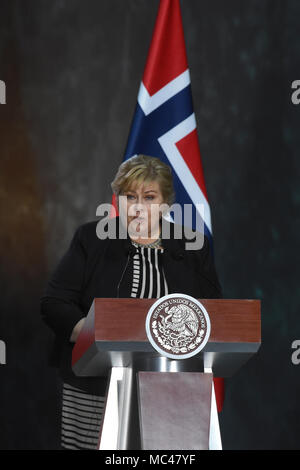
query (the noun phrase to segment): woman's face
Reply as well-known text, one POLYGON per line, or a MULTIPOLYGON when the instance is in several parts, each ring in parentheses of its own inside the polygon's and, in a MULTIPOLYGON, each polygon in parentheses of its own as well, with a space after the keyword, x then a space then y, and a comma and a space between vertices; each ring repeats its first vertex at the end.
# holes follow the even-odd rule
POLYGON ((128 232, 132 238, 157 238, 159 235, 159 229, 160 213, 159 206, 164 203, 163 196, 159 185, 157 181, 151 181, 138 184, 132 186, 119 197, 119 206, 120 216, 127 221, 128 232))

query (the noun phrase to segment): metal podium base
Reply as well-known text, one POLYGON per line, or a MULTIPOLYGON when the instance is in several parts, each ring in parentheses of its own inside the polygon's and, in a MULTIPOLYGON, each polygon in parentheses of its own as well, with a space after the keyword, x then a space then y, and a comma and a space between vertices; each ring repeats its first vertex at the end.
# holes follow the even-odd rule
MULTIPOLYGON (((136 450, 141 449, 141 439, 139 421, 137 385, 136 375, 139 369, 160 372, 182 372, 183 361, 175 361, 162 357, 156 357, 146 367, 144 362, 142 368, 138 363, 129 368, 113 367, 111 371, 110 381, 106 406, 100 441, 98 450, 136 450)), ((222 450, 221 438, 215 394, 213 384, 212 387, 209 435, 209 450, 222 450)), ((211 374, 211 369, 206 368, 203 372, 211 374)), ((195 369, 199 370, 199 362, 195 364, 195 369)))

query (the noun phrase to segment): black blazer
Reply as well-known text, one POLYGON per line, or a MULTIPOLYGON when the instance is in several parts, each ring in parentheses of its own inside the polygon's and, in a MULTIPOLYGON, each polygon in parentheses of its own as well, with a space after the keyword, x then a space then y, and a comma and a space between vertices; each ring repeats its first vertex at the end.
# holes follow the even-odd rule
MULTIPOLYGON (((71 371, 71 354, 73 345, 69 340, 74 327, 81 318, 87 315, 94 298, 99 297, 130 297, 133 266, 130 260, 132 249, 130 239, 98 239, 96 232, 96 228, 99 221, 93 221, 82 225, 76 230, 69 248, 63 257, 52 275, 41 299, 41 313, 46 324, 54 331, 56 339, 51 362, 60 367, 65 377, 74 377, 71 371)), ((169 293, 182 293, 198 298, 218 298, 222 297, 221 289, 212 258, 208 239, 205 235, 203 246, 200 250, 185 250, 186 238, 176 239, 174 235, 175 224, 170 223, 170 239, 163 239, 164 252, 163 265, 169 293)), ((108 220, 108 224, 116 223, 118 234, 119 218, 108 220)))

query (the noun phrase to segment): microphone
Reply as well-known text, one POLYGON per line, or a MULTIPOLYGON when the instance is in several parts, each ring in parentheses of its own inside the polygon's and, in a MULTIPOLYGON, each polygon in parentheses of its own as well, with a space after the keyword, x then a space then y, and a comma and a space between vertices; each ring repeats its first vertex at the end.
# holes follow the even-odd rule
POLYGON ((127 256, 132 257, 133 257, 136 251, 134 246, 131 243, 126 245, 129 245, 126 248, 127 256))
POLYGON ((117 287, 117 298, 119 298, 119 292, 121 284, 123 280, 124 276, 126 272, 131 258, 133 258, 134 255, 136 250, 135 249, 131 242, 127 240, 126 246, 125 249, 127 256, 127 260, 117 287))

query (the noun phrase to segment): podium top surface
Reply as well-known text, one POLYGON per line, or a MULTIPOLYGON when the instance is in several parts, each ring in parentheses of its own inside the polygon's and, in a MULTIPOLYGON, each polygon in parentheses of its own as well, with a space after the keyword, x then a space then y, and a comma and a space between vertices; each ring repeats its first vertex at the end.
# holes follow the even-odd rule
MULTIPOLYGON (((124 341, 141 342, 148 341, 145 328, 145 323, 147 314, 150 308, 157 299, 111 298, 94 298, 95 319, 94 328, 95 335, 94 340, 99 341, 120 342, 124 341)), ((206 309, 209 315, 211 323, 211 331, 209 342, 261 343, 260 303, 259 300, 202 299, 198 299, 206 309)))
MULTIPOLYGON (((72 357, 73 369, 77 371, 85 370, 86 375, 91 368, 89 364, 102 363, 106 366, 111 365, 117 366, 130 363, 132 354, 147 354, 155 352, 147 337, 145 325, 148 312, 157 299, 113 298, 95 298, 92 304, 83 328, 74 347, 72 357)), ((203 350, 206 354, 210 354, 216 371, 231 373, 239 368, 245 360, 257 352, 260 346, 261 340, 260 300, 212 299, 198 299, 207 311, 211 321, 211 331, 209 339, 203 350)))

